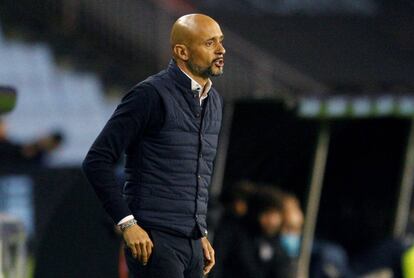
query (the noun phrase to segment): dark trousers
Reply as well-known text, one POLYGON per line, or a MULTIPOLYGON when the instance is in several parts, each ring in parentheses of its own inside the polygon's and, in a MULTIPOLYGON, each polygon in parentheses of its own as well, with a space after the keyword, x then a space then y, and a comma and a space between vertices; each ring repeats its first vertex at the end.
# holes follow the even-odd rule
POLYGON ((128 247, 125 249, 126 259, 130 275, 128 276, 131 278, 202 278, 203 276, 204 258, 200 239, 194 239, 181 237, 155 230, 147 231, 154 245, 152 253, 146 266, 144 266, 133 257, 131 252, 128 247))

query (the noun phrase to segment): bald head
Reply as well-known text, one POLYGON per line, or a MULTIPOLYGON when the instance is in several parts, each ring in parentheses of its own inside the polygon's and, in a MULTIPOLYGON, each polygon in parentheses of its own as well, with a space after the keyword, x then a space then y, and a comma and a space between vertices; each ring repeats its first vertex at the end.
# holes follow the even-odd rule
POLYGON ((178 44, 182 44, 187 46, 191 46, 195 42, 200 39, 205 35, 209 36, 212 32, 214 28, 215 29, 221 30, 217 22, 209 16, 201 14, 189 14, 181 17, 175 22, 172 28, 170 39, 170 43, 172 48, 178 44))

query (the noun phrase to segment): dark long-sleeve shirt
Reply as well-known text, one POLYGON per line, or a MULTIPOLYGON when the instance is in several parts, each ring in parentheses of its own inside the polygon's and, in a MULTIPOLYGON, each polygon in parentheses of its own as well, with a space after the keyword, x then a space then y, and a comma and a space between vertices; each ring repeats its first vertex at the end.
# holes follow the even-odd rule
POLYGON ((122 190, 117 184, 114 172, 114 167, 124 150, 126 154, 134 152, 134 149, 142 136, 147 132, 156 130, 162 127, 165 111, 160 97, 153 87, 147 84, 140 84, 134 88, 125 95, 113 114, 100 133, 91 147, 83 163, 83 169, 87 178, 94 188, 104 207, 115 223, 117 223, 126 216, 132 214, 122 196, 122 190))

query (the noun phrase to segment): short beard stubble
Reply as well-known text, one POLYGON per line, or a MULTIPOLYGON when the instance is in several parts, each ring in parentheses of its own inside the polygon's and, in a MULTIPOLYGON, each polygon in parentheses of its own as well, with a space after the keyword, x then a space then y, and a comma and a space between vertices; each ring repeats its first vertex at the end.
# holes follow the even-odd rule
POLYGON ((191 60, 190 59, 187 63, 189 70, 194 74, 202 77, 205 78, 213 77, 222 75, 224 71, 220 70, 219 72, 215 73, 213 70, 213 65, 208 66, 210 67, 204 68, 203 68, 191 62, 191 60))

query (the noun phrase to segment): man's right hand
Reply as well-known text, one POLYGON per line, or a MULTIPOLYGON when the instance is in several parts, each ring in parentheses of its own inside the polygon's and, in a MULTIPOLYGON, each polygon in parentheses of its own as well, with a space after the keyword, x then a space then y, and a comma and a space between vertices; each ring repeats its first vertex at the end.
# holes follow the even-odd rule
POLYGON ((152 252, 153 244, 146 231, 136 224, 126 228, 123 232, 123 237, 126 244, 129 249, 130 249, 133 256, 135 258, 144 265, 147 264, 152 252))

